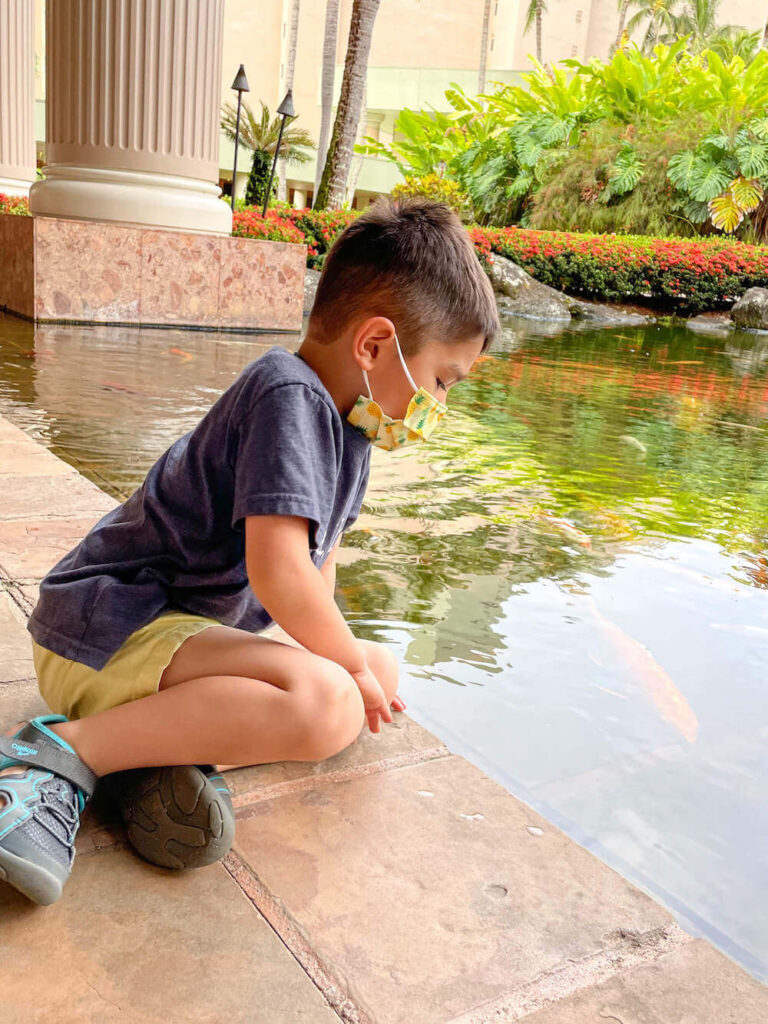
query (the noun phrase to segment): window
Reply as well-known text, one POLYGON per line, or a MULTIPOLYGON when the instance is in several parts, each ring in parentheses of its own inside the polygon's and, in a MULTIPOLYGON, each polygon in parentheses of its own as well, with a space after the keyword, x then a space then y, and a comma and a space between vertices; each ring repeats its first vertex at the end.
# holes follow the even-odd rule
POLYGON ((576 11, 576 15, 575 19, 577 24, 581 23, 582 19, 582 11, 583 10, 579 9, 576 11))
POLYGON ((573 45, 571 49, 571 57, 576 57, 578 53, 578 47, 577 45, 573 45))
POLYGON ((492 36, 491 38, 490 47, 490 51, 493 51, 494 46, 495 36, 492 36))

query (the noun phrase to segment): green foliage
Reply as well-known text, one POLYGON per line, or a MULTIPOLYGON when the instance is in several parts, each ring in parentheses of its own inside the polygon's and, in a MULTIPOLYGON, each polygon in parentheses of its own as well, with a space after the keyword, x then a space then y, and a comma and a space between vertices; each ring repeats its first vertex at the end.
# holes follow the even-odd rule
MULTIPOLYGON (((245 198, 246 206, 254 206, 263 207, 267 193, 272 161, 268 153, 262 150, 254 150, 251 167, 247 184, 245 198)), ((272 196, 276 196, 277 188, 277 180, 276 175, 273 180, 271 192, 272 196)))
POLYGON ((436 201, 445 203, 460 214, 466 210, 468 203, 468 197, 462 192, 459 183, 433 174, 421 177, 407 176, 404 183, 400 183, 393 188, 391 194, 394 199, 404 196, 424 196, 436 201))
MULTIPOLYGON (((363 150, 392 158, 405 176, 436 175, 455 182, 470 199, 475 220, 481 225, 523 224, 537 227, 662 234, 708 234, 718 230, 737 230, 745 238, 754 230, 750 213, 731 188, 741 177, 761 194, 768 184, 768 52, 762 49, 749 62, 734 52, 724 59, 725 48, 694 50, 691 34, 680 40, 662 30, 668 16, 680 17, 674 2, 663 6, 655 0, 645 7, 656 16, 660 41, 648 54, 635 46, 620 48, 609 62, 567 60, 549 69, 536 62, 519 84, 499 86, 494 93, 471 99, 454 83, 446 95, 452 109, 449 113, 403 111, 395 125, 405 138, 389 146, 371 141, 363 150)), ((699 26, 706 25, 711 12, 703 0, 691 15, 699 26)))

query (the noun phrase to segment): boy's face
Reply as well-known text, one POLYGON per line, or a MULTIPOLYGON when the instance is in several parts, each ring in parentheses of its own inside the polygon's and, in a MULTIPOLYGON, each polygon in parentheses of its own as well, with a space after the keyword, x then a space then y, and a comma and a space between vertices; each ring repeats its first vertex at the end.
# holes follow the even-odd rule
MULTIPOLYGON (((482 335, 456 344, 436 340, 428 341, 417 354, 403 357, 417 387, 422 387, 441 402, 446 403, 452 387, 466 376, 481 353, 484 339, 482 335)), ((374 398, 387 415, 395 419, 404 418, 414 392, 400 361, 393 338, 391 345, 381 345, 383 350, 373 369, 369 371, 369 380, 374 398)))

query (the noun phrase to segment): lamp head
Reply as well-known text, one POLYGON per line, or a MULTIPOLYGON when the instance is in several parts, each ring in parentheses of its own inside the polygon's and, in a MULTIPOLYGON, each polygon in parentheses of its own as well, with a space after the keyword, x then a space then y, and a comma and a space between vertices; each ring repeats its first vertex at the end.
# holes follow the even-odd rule
POLYGON ((292 89, 289 89, 280 105, 277 109, 278 114, 285 117, 294 117, 296 116, 293 104, 292 89))
POLYGON ((244 92, 250 91, 243 63, 241 64, 231 87, 233 91, 244 92))

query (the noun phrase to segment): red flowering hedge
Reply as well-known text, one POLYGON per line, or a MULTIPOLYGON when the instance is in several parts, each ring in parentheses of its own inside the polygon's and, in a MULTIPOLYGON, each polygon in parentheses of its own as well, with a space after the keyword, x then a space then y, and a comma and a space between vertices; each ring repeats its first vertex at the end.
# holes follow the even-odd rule
POLYGON ((10 196, 0 192, 0 213, 13 214, 25 216, 29 215, 29 208, 28 199, 23 197, 10 196))
POLYGON ((324 256, 342 230, 358 216, 357 212, 341 211, 314 211, 310 209, 274 210, 268 209, 266 217, 262 217, 259 208, 250 207, 241 212, 235 212, 233 218, 233 234, 246 237, 305 243, 308 247, 307 266, 318 270, 322 265, 324 256))
POLYGON ((750 286, 768 286, 768 246, 752 245, 720 237, 703 240, 688 240, 642 236, 597 235, 529 230, 510 227, 501 229, 477 228, 471 230, 476 247, 482 248, 481 259, 488 260, 495 253, 508 257, 541 282, 575 295, 610 301, 650 301, 666 305, 676 313, 690 314, 731 304, 750 286))

